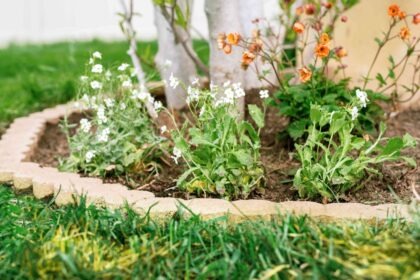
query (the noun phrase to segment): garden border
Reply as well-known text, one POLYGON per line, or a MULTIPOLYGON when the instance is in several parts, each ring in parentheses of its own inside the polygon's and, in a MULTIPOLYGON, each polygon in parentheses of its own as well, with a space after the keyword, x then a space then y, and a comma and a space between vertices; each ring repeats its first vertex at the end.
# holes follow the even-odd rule
POLYGON ((358 203, 333 203, 324 205, 319 203, 304 201, 290 201, 277 203, 264 200, 242 200, 230 202, 222 199, 215 199, 199 198, 188 200, 172 198, 157 198, 149 191, 129 190, 126 186, 119 184, 104 184, 100 179, 81 177, 75 173, 59 172, 56 168, 42 167, 39 164, 27 161, 33 153, 48 123, 58 123, 61 118, 79 111, 73 102, 51 108, 16 119, 0 139, 0 184, 10 184, 16 192, 32 192, 36 198, 41 199, 54 196, 56 205, 60 206, 72 203, 77 203, 82 195, 86 198, 87 203, 114 208, 118 208, 128 204, 135 211, 139 213, 149 212, 152 216, 171 216, 183 207, 196 214, 200 214, 204 218, 218 217, 227 214, 234 219, 253 218, 259 217, 270 218, 281 213, 289 213, 329 219, 384 219, 388 217, 397 217, 410 219, 409 206, 402 204, 383 204, 375 206, 371 206, 358 203))

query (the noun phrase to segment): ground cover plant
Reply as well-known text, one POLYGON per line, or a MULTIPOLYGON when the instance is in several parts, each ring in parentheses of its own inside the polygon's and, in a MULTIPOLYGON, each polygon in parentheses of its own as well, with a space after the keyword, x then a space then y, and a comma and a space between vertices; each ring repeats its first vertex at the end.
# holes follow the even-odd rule
POLYGON ((419 216, 413 216, 413 223, 390 219, 381 223, 357 221, 353 222, 332 222, 320 223, 306 217, 280 216, 270 221, 247 221, 237 224, 228 224, 226 217, 205 221, 197 217, 188 217, 178 214, 174 218, 159 222, 142 215, 138 215, 127 209, 126 211, 102 209, 83 204, 58 208, 28 196, 17 196, 7 187, 0 185, 0 278, 5 279, 49 279, 53 276, 61 278, 96 279, 112 279, 153 278, 172 279, 176 278, 193 279, 304 279, 308 278, 325 279, 415 279, 419 276, 420 264, 417 257, 420 253, 419 241, 419 216))

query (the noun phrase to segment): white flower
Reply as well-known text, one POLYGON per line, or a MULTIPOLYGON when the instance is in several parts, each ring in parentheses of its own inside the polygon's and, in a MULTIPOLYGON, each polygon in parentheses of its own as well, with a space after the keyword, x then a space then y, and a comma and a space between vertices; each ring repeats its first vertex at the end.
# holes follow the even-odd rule
POLYGON ((259 93, 261 99, 265 99, 269 97, 269 93, 268 90, 261 90, 259 93))
POLYGON ((225 88, 230 86, 231 82, 229 79, 228 81, 227 81, 223 84, 223 88, 224 86, 225 88))
POLYGON ((367 106, 367 102, 369 101, 367 97, 367 93, 358 89, 356 91, 356 95, 359 100, 361 103, 363 108, 365 108, 367 106))
POLYGON ((160 129, 161 134, 165 134, 163 133, 167 132, 167 126, 165 125, 163 125, 160 129))
POLYGON ((200 92, 199 89, 188 86, 187 91, 187 97, 186 101, 188 104, 193 101, 197 101, 199 100, 199 96, 200 92))
POLYGON ((80 75, 80 80, 83 81, 83 82, 88 80, 88 76, 82 75, 81 77, 80 75))
POLYGON ((95 80, 96 81, 92 81, 90 84, 91 88, 94 89, 100 89, 102 88, 102 84, 99 82, 95 80))
POLYGON ((157 111, 161 109, 163 105, 162 104, 160 101, 154 101, 153 105, 154 105, 155 110, 157 111))
POLYGON ((100 132, 97 139, 98 139, 99 142, 103 142, 103 143, 108 141, 110 132, 109 128, 106 128, 100 132))
POLYGON ((85 159, 87 163, 90 163, 91 161, 95 156, 95 151, 90 150, 90 151, 87 152, 85 156, 85 159))
POLYGON ((202 117, 205 112, 205 107, 203 107, 200 109, 199 116, 200 117, 202 117))
POLYGON ((106 123, 107 121, 107 117, 105 115, 105 109, 103 105, 100 105, 98 108, 97 112, 98 122, 100 124, 106 123))
POLYGON ((93 64, 94 63, 94 59, 92 58, 89 59, 89 64, 93 64))
POLYGON ((179 164, 178 163, 179 158, 182 156, 182 151, 179 149, 175 147, 173 150, 173 155, 170 157, 174 160, 175 164, 179 164))
POLYGON ((110 98, 106 98, 104 101, 107 107, 109 108, 113 107, 115 102, 114 100, 110 98))
POLYGON ((130 65, 126 63, 122 63, 124 64, 121 64, 118 68, 119 71, 125 71, 130 65))
POLYGON ((126 105, 123 101, 120 105, 120 109, 123 110, 127 109, 126 108, 126 105))
POLYGON ((142 101, 146 100, 147 99, 152 98, 150 94, 150 93, 147 92, 143 90, 139 91, 135 89, 135 90, 132 91, 132 98, 134 99, 138 99, 142 101))
POLYGON ((355 105, 352 109, 351 113, 352 117, 352 120, 355 120, 357 118, 358 114, 358 109, 355 105))
POLYGON ((166 68, 170 67, 171 65, 172 67, 172 61, 167 59, 167 61, 166 59, 163 66, 166 68))
POLYGON ((122 83, 122 87, 126 88, 130 88, 132 85, 132 84, 131 80, 126 80, 122 83))
POLYGON ((103 66, 100 64, 95 64, 92 68, 91 72, 94 73, 102 73, 103 69, 103 66))
POLYGON ((179 84, 179 80, 173 76, 173 74, 172 72, 169 78, 169 84, 171 88, 175 89, 179 84))
POLYGON ((91 128, 91 123, 87 120, 89 119, 84 118, 80 120, 80 127, 83 132, 87 133, 89 132, 91 128))
POLYGON ((100 52, 96 51, 92 54, 92 56, 93 58, 102 59, 102 54, 100 52))
POLYGON ((191 84, 194 85, 199 85, 199 79, 196 77, 195 76, 192 80, 191 84))
POLYGON ((232 86, 233 89, 235 94, 234 97, 236 98, 240 98, 245 96, 245 91, 242 89, 241 84, 242 83, 236 83, 232 84, 232 86))

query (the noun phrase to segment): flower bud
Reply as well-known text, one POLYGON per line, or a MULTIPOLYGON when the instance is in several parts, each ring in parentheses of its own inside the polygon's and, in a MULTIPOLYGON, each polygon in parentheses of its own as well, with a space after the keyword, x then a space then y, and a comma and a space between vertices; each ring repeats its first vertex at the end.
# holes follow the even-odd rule
POLYGON ((297 33, 301 33, 303 32, 305 28, 304 24, 303 24, 300 22, 295 22, 293 26, 293 30, 297 33))
POLYGON ((312 15, 314 14, 316 9, 314 4, 307 4, 303 7, 305 7, 305 13, 308 15, 312 15))
POLYGON ((348 17, 344 15, 344 16, 341 17, 341 21, 345 23, 346 22, 348 21, 348 17))

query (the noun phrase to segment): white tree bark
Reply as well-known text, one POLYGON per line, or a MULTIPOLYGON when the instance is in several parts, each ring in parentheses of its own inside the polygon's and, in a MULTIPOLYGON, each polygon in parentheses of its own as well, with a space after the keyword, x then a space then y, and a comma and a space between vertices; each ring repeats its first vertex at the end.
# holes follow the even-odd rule
MULTIPOLYGON (((188 54, 182 43, 187 44, 192 51, 192 41, 191 37, 186 30, 178 26, 175 26, 178 37, 175 36, 167 19, 162 14, 161 7, 155 5, 155 24, 157 28, 159 50, 155 58, 155 61, 158 67, 162 79, 168 81, 171 74, 185 84, 188 85, 193 78, 197 76, 197 72, 194 62, 188 54), (166 60, 172 62, 165 65, 166 60)), ((180 86, 174 89, 166 82, 165 90, 165 94, 168 108, 173 109, 182 109, 186 104, 186 91, 180 86)), ((192 0, 178 0, 177 2, 182 9, 185 16, 187 4, 189 5, 189 11, 192 10, 192 0)))
MULTIPOLYGON (((233 32, 242 33, 242 26, 239 13, 239 9, 241 0, 205 0, 205 11, 207 16, 209 32, 210 56, 210 77, 212 82, 218 85, 220 85, 229 80, 233 82, 240 82, 243 86, 244 82, 244 72, 240 67, 242 53, 240 49, 233 47, 232 53, 228 55, 218 48, 217 40, 218 34, 225 32, 226 34, 233 32)), ((237 101, 238 110, 242 118, 244 114, 245 99, 242 98, 237 101)))
MULTIPOLYGON (((244 36, 248 38, 252 36, 252 30, 256 29, 256 25, 252 21, 256 19, 261 19, 264 17, 263 6, 263 1, 259 0, 240 0, 240 5, 239 10, 242 27, 242 31, 244 36)), ((258 58, 247 69, 244 74, 244 88, 247 90, 251 89, 260 88, 263 84, 259 79, 256 70, 256 66, 261 71, 263 64, 258 58)))

